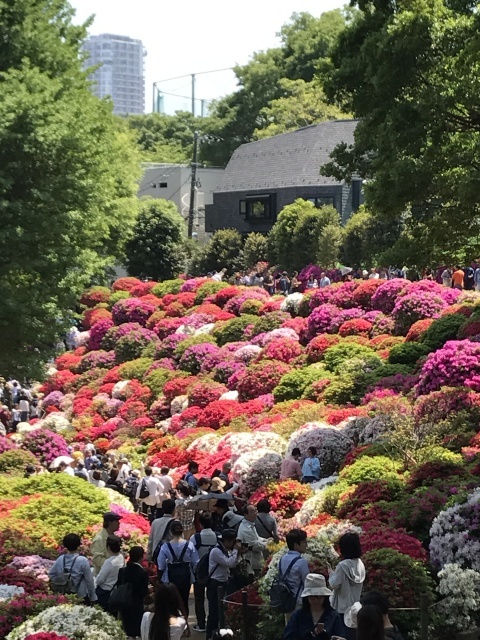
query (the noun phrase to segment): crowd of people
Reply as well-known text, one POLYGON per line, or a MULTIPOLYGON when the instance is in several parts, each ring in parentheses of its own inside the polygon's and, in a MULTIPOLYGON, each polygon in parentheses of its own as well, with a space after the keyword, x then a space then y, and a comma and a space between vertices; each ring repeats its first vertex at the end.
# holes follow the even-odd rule
POLYGON ((18 381, 12 378, 7 381, 3 378, 0 378, 0 435, 5 435, 16 431, 17 427, 20 422, 27 422, 31 419, 41 417, 43 413, 39 399, 29 384, 22 384, 18 381))
MULTIPOLYGON (((192 629, 210 640, 215 637, 220 621, 220 600, 256 581, 266 567, 270 543, 279 543, 277 521, 266 498, 254 504, 236 497, 238 486, 231 478, 231 464, 227 462, 209 478, 199 476, 197 462, 190 462, 186 473, 175 486, 167 468, 132 470, 126 458, 115 460, 110 456, 99 456, 88 442, 82 451, 75 445, 71 463, 57 469, 91 482, 97 486, 111 486, 129 497, 135 507, 151 524, 147 549, 137 546, 130 547, 127 560, 122 552, 122 540, 116 535, 122 516, 112 512, 104 514, 103 526, 90 545, 91 566, 87 558, 79 553, 81 541, 77 533, 68 534, 63 540, 64 553, 60 555, 50 571, 51 588, 62 593, 73 592, 87 604, 96 604, 120 618, 127 636, 144 640, 178 640, 189 633, 189 600, 192 589, 196 622, 192 629)), ((340 561, 335 569, 328 565, 328 583, 325 575, 311 573, 305 555, 307 548, 307 532, 294 528, 286 534, 287 553, 279 560, 277 581, 288 595, 288 606, 277 602, 272 594, 270 603, 285 615, 284 640, 378 640, 401 640, 400 631, 390 623, 388 601, 382 593, 371 591, 362 595, 366 574, 358 534, 346 533, 339 540, 340 561)), ((282 461, 282 479, 292 478, 311 483, 320 478, 320 466, 315 448, 310 447, 302 466, 300 449, 296 449, 282 461)))

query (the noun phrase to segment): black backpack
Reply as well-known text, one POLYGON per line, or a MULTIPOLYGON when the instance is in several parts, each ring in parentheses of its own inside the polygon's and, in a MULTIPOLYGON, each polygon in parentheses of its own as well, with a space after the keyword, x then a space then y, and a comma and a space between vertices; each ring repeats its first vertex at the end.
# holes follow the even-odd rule
POLYGON ((173 517, 167 524, 164 531, 162 538, 159 542, 154 550, 152 555, 152 559, 153 563, 157 564, 158 558, 160 551, 161 547, 167 542, 171 540, 173 536, 172 535, 170 530, 171 526, 174 521, 173 517))
POLYGON ((63 569, 61 574, 57 575, 54 579, 50 580, 50 586, 52 591, 57 594, 75 594, 80 583, 83 579, 83 574, 80 579, 79 584, 75 585, 71 574, 74 566, 79 556, 80 555, 76 555, 69 569, 66 568, 66 553, 63 556, 63 569))
POLYGON ((179 557, 176 556, 172 546, 169 541, 167 545, 172 556, 172 562, 168 563, 168 576, 169 582, 178 585, 189 584, 191 580, 190 562, 184 561, 184 557, 190 543, 186 542, 179 557))
POLYGON ((150 495, 149 489, 148 489, 145 478, 142 481, 140 488, 139 497, 142 500, 149 497, 150 495))
POLYGON ((270 589, 270 605, 282 613, 290 613, 295 610, 298 598, 302 586, 301 583, 296 594, 292 593, 286 581, 286 578, 290 572, 293 566, 301 558, 298 556, 291 561, 284 574, 282 574, 279 562, 278 571, 279 571, 278 575, 273 582, 270 589))
POLYGON ((209 565, 211 550, 216 547, 212 547, 200 560, 196 567, 195 574, 196 582, 199 586, 206 587, 211 579, 213 574, 219 565, 217 563, 211 571, 209 571, 209 565))

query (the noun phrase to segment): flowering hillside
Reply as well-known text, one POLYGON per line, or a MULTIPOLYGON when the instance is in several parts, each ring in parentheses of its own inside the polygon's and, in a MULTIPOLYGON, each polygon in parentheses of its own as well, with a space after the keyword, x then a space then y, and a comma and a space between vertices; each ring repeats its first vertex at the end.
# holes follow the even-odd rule
MULTIPOLYGON (((480 472, 480 296, 470 292, 461 293, 426 280, 414 283, 404 280, 347 282, 309 293, 270 297, 262 288, 232 286, 203 278, 155 283, 122 277, 111 290, 96 286, 82 295, 84 331, 79 334, 77 348, 60 356, 43 386, 45 418, 19 426, 19 436, 0 439, 0 473, 5 460, 27 454, 45 463, 65 452, 67 444, 92 442, 100 452, 117 451, 137 464, 145 460, 153 466, 169 465, 178 479, 191 459, 199 463, 199 475, 209 475, 229 459, 242 496, 255 500, 267 496, 278 517, 281 536, 296 525, 308 529, 311 561, 320 572, 337 559, 333 546, 339 534, 350 527, 361 532, 368 587, 385 589, 395 607, 417 606, 421 594, 459 597, 459 585, 480 579, 480 567, 473 559, 480 546, 478 519, 480 472), (304 456, 309 446, 316 446, 325 483, 311 489, 294 481, 279 482, 281 460, 297 446, 304 456), (450 536, 455 535, 455 550, 450 549, 450 536), (399 585, 392 584, 392 576, 398 576, 399 585)), ((60 492, 46 486, 31 486, 18 480, 6 492, 0 504, 0 531, 22 531, 26 512, 38 514, 38 544, 48 551, 54 534, 47 509, 62 510, 60 492), (17 498, 27 492, 25 504, 17 498)), ((480 603, 478 594, 439 624, 438 639, 475 622, 480 603)), ((100 513, 110 503, 103 494, 94 501, 86 499, 81 533, 89 538, 100 513)), ((263 595, 278 559, 276 555, 258 588, 263 595)), ((139 523, 126 523, 138 538, 145 534, 139 523)), ((413 629, 416 623, 405 613, 404 630, 413 629)))

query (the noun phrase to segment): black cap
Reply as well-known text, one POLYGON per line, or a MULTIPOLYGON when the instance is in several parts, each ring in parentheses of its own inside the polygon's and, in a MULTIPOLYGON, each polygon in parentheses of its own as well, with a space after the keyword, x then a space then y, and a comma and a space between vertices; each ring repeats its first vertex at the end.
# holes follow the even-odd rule
POLYGON ((122 516, 116 513, 112 512, 108 512, 104 514, 103 518, 105 523, 108 523, 121 520, 122 516))
POLYGON ((214 506, 220 508, 228 509, 229 507, 229 501, 225 499, 221 499, 217 500, 214 506))

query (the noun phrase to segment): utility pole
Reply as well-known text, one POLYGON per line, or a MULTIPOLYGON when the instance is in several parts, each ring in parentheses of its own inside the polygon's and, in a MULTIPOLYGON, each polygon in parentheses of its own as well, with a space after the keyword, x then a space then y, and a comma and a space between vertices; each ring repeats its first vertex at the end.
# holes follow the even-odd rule
POLYGON ((198 139, 198 132, 195 130, 194 137, 193 158, 191 166, 192 168, 191 180, 190 199, 189 213, 188 220, 188 238, 191 239, 193 232, 193 226, 195 207, 195 193, 197 181, 197 169, 198 139))
POLYGON ((191 105, 192 115, 195 116, 195 90, 196 76, 195 74, 191 74, 191 99, 192 103, 191 105))

